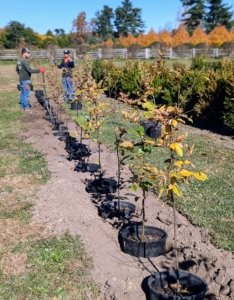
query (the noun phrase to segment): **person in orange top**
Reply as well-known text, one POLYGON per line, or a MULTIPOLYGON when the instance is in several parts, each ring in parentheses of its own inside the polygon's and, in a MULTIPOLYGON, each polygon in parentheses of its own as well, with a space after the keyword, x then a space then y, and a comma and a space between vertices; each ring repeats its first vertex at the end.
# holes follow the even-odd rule
POLYGON ((73 100, 75 100, 74 81, 73 83, 72 69, 75 67, 75 64, 73 60, 71 59, 69 50, 64 50, 64 58, 60 64, 56 66, 60 69, 63 69, 62 75, 62 79, 64 90, 64 101, 73 100))

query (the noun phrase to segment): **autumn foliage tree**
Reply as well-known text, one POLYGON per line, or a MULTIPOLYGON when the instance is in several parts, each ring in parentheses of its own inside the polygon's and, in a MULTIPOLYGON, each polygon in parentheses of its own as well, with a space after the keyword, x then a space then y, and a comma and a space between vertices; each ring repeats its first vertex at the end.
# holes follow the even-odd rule
POLYGON ((230 34, 225 27, 226 26, 218 26, 214 28, 208 36, 208 41, 211 46, 219 46, 223 44, 225 42, 229 42, 230 40, 230 34))
POLYGON ((82 44, 84 41, 85 35, 87 31, 86 29, 87 29, 86 13, 84 12, 80 12, 77 17, 73 22, 73 37, 74 41, 78 44, 82 44))
POLYGON ((234 29, 230 31, 230 42, 234 42, 234 29))
POLYGON ((147 47, 154 42, 159 41, 159 37, 157 33, 152 29, 146 34, 139 34, 139 35, 136 40, 136 43, 143 47, 147 47))
POLYGON ((165 30, 159 33, 159 41, 168 47, 171 47, 173 43, 173 39, 171 35, 172 34, 167 31, 165 30))
POLYGON ((126 37, 122 36, 119 38, 119 42, 122 46, 127 48, 131 45, 136 43, 136 38, 132 35, 134 34, 130 34, 126 37))
POLYGON ((113 40, 110 38, 108 39, 106 40, 108 41, 103 42, 102 45, 103 46, 107 48, 112 48, 112 47, 114 44, 113 40))
POLYGON ((175 35, 173 37, 173 43, 172 41, 173 46, 177 46, 185 43, 190 43, 190 38, 189 34, 186 30, 183 24, 182 23, 176 31, 175 35))
POLYGON ((198 45, 196 44, 202 43, 207 44, 208 40, 206 33, 205 33, 201 27, 197 27, 193 33, 191 37, 191 43, 194 45, 198 45))

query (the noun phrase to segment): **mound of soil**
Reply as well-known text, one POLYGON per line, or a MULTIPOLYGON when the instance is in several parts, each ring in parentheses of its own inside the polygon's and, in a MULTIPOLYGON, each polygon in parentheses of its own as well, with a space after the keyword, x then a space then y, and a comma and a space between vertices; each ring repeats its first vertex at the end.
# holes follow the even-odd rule
MULTIPOLYGON (((33 218, 35 222, 43 223, 47 230, 59 234, 68 230, 73 234, 81 235, 87 251, 93 258, 94 262, 93 279, 101 284, 101 299, 134 300, 149 299, 146 285, 147 277, 156 272, 174 268, 174 252, 169 250, 165 256, 149 259, 132 257, 122 252, 118 240, 118 230, 122 225, 122 221, 108 219, 104 220, 98 215, 97 205, 104 200, 110 200, 110 195, 98 195, 88 194, 85 190, 87 180, 94 180, 89 173, 74 172, 75 161, 66 160, 67 153, 64 149, 65 145, 57 131, 52 131, 52 125, 45 117, 45 113, 41 105, 31 95, 32 114, 25 115, 22 120, 25 124, 25 130, 20 136, 26 142, 33 142, 37 150, 46 155, 51 176, 50 180, 41 188, 38 194, 38 199, 33 211, 33 218)), ((229 300, 234 298, 234 261, 231 253, 223 250, 217 249, 210 243, 208 230, 194 226, 183 216, 177 213, 179 227, 178 232, 180 255, 180 266, 181 270, 189 271, 203 278, 209 286, 206 299, 229 300)), ((161 228, 168 233, 167 249, 171 250, 173 233, 172 210, 170 206, 162 207, 161 201, 155 201, 155 196, 151 194, 147 197, 146 206, 147 224, 161 228)), ((115 153, 110 153, 107 148, 101 154, 106 178, 116 178, 117 166, 117 161, 115 153)), ((141 221, 140 212, 140 202, 134 203, 135 194, 131 194, 129 190, 123 189, 121 193, 122 200, 131 202, 137 205, 136 216, 132 219, 137 222, 141 221)), ((62 120, 70 132, 74 131, 76 126, 62 110, 62 120)), ((90 162, 97 163, 99 153, 95 153, 90 158, 90 162)), ((92 143, 91 148, 96 149, 97 145, 92 143)))

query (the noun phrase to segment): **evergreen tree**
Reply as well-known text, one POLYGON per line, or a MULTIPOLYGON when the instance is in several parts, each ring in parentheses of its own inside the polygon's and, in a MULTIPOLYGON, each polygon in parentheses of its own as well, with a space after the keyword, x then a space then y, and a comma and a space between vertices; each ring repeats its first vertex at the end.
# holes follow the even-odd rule
POLYGON ((38 47, 42 46, 41 45, 41 41, 40 38, 36 35, 32 28, 28 27, 26 28, 25 28, 23 36, 24 36, 25 40, 26 43, 37 46, 38 47))
POLYGON ((122 6, 118 7, 115 11, 115 19, 114 23, 117 30, 119 36, 121 35, 126 36, 130 33, 131 33, 135 36, 136 36, 140 33, 144 32, 143 28, 144 30, 145 25, 141 17, 141 9, 137 8, 134 8, 131 1, 129 0, 126 0, 122 1, 122 6))
POLYGON ((4 45, 5 48, 16 48, 20 40, 20 38, 24 36, 25 26, 25 25, 17 21, 10 21, 8 25, 6 26, 5 33, 6 41, 4 45))
POLYGON ((17 21, 10 21, 8 25, 6 26, 5 31, 5 41, 3 46, 6 48, 14 48, 18 47, 21 38, 24 38, 24 41, 29 44, 39 47, 41 46, 41 41, 40 39, 33 30, 33 29, 29 27, 25 28, 25 25, 17 21))
POLYGON ((233 24, 233 21, 231 20, 233 16, 233 12, 230 11, 232 7, 222 3, 222 0, 208 0, 209 6, 207 7, 208 11, 206 15, 206 29, 207 33, 211 32, 214 28, 215 26, 222 25, 226 27, 227 29, 231 29, 233 24))
POLYGON ((46 34, 44 35, 49 36, 53 37, 53 34, 51 30, 49 30, 51 29, 47 30, 46 34))
POLYGON ((204 5, 205 0, 181 0, 182 4, 185 8, 186 10, 182 15, 182 20, 184 23, 189 33, 192 34, 197 27, 199 26, 203 27, 203 22, 205 14, 205 3, 204 5))
POLYGON ((99 35, 101 37, 105 40, 112 35, 113 31, 113 26, 112 21, 114 17, 113 9, 109 7, 106 5, 104 5, 103 10, 100 11, 102 12, 97 11, 95 15, 96 16, 95 23, 96 27, 96 31, 99 35))

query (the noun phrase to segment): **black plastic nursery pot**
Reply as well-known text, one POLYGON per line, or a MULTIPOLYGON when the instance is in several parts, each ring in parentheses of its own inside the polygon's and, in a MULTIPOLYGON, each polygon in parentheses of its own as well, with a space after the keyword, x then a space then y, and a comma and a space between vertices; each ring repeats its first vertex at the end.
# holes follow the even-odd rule
POLYGON ((89 163, 79 163, 75 166, 74 171, 85 173, 86 172, 94 173, 96 172, 100 169, 100 165, 99 164, 89 163))
POLYGON ((148 120, 143 120, 142 119, 141 124, 144 128, 144 133, 148 136, 154 139, 159 138, 161 135, 161 126, 162 128, 161 124, 157 124, 154 122, 152 122, 148 120))
POLYGON ((82 108, 82 103, 78 102, 74 102, 72 103, 71 104, 71 110, 81 110, 82 108))
POLYGON ((174 270, 156 273, 150 276, 148 280, 148 286, 150 290, 150 300, 203 300, 207 289, 207 285, 204 280, 197 276, 187 272, 179 271, 179 282, 183 289, 190 294, 184 295, 172 295, 174 293, 170 291, 171 295, 164 292, 170 290, 172 285, 174 290, 177 278, 176 272, 174 270))
POLYGON ((91 155, 89 150, 87 146, 87 145, 79 143, 73 142, 67 142, 65 148, 65 149, 69 154, 70 159, 73 160, 78 160, 84 157, 87 157, 91 155))
POLYGON ((43 97, 41 98, 39 98, 38 101, 44 108, 44 105, 45 101, 43 97))
POLYGON ((134 204, 128 202, 122 201, 119 202, 119 206, 118 203, 118 201, 108 201, 110 202, 105 202, 100 205, 99 208, 99 212, 100 216, 104 219, 110 218, 111 219, 115 217, 119 218, 120 219, 129 219, 135 211, 136 207, 134 204))
POLYGON ((141 241, 142 229, 142 225, 136 225, 127 227, 121 231, 121 234, 123 242, 123 249, 124 253, 137 257, 142 257, 146 258, 155 257, 165 254, 166 250, 166 245, 167 233, 163 230, 159 228, 151 226, 145 226, 145 241, 141 241))
POLYGON ((117 181, 111 178, 101 178, 90 181, 89 181, 86 186, 86 191, 89 193, 106 194, 115 193, 117 188, 117 181))
POLYGON ((35 95, 37 99, 38 99, 44 96, 43 90, 35 90, 35 95))

